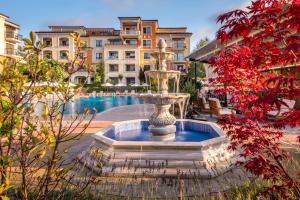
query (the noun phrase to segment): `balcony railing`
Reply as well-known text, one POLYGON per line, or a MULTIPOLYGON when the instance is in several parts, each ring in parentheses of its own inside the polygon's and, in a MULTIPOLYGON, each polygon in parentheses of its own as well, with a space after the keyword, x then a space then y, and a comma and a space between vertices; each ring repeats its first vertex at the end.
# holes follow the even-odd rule
POLYGON ((136 30, 122 30, 121 33, 121 35, 132 35, 130 36, 140 35, 140 31, 136 30))
POLYGON ((110 56, 109 55, 108 60, 118 60, 119 59, 118 56, 110 56))
POLYGON ((21 40, 22 40, 22 35, 14 33, 15 32, 6 32, 5 34, 6 38, 10 39, 21 40))
POLYGON ((174 49, 185 49, 186 47, 186 45, 184 44, 178 44, 174 43, 173 46, 174 49))
POLYGON ((69 43, 60 43, 60 46, 63 47, 68 47, 69 45, 69 43))
POLYGON ((5 54, 8 55, 19 55, 20 54, 18 49, 10 48, 5 48, 5 54))

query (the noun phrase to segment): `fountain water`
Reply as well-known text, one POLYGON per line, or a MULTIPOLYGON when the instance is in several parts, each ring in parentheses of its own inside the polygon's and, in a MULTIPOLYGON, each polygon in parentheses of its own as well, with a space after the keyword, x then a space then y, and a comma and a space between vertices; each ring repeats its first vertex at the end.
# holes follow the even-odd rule
POLYGON ((180 113, 180 118, 183 118, 183 114, 185 111, 186 106, 185 106, 188 102, 190 94, 183 93, 179 93, 179 84, 181 71, 167 70, 167 60, 171 59, 174 53, 166 51, 167 45, 164 39, 160 39, 158 43, 158 51, 151 53, 153 57, 158 60, 158 69, 145 72, 146 80, 152 78, 157 81, 158 85, 158 93, 136 94, 137 98, 143 99, 145 103, 154 104, 155 106, 155 112, 151 116, 149 120, 150 124, 148 128, 150 133, 154 136, 157 136, 165 138, 172 138, 175 136, 176 128, 175 123, 176 119, 169 111, 172 104, 178 104, 180 113), (174 93, 169 93, 169 89, 168 84, 170 79, 174 79, 174 93))

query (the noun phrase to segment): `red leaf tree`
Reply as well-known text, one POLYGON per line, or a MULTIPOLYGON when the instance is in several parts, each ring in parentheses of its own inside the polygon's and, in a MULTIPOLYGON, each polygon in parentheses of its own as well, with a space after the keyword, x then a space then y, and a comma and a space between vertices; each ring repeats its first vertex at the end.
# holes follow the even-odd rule
POLYGON ((287 127, 295 127, 300 125, 300 111, 299 107, 300 89, 299 84, 300 64, 299 60, 300 40, 300 0, 255 0, 244 10, 236 10, 219 16, 218 20, 222 25, 217 33, 217 37, 225 46, 210 62, 218 76, 212 80, 212 84, 223 84, 223 88, 216 89, 216 93, 227 94, 231 97, 229 101, 242 115, 223 116, 222 125, 227 132, 231 142, 230 149, 241 149, 241 156, 246 158, 244 162, 240 162, 246 169, 256 175, 272 181, 273 185, 268 191, 276 191, 279 196, 286 197, 291 190, 300 197, 300 185, 299 178, 288 173, 283 163, 288 159, 288 153, 279 147, 279 142, 283 134, 283 129, 287 127), (281 109, 289 105, 283 99, 296 100, 295 108, 287 109, 283 113, 281 109), (272 121, 268 114, 273 110, 279 113, 272 121))

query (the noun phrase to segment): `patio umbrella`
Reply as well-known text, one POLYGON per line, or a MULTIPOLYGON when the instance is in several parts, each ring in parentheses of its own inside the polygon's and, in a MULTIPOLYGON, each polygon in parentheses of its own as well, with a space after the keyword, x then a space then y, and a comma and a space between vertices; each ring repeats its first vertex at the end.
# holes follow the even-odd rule
POLYGON ((68 87, 75 87, 76 85, 72 83, 69 83, 64 86, 68 87))
POLYGON ((113 84, 106 82, 108 83, 103 84, 102 86, 108 87, 115 86, 113 84))
POLYGON ((118 87, 122 87, 126 86, 126 85, 122 83, 119 83, 114 86, 118 87))
POLYGON ((47 83, 47 85, 49 85, 51 87, 56 87, 60 84, 56 82, 50 82, 52 83, 47 83))

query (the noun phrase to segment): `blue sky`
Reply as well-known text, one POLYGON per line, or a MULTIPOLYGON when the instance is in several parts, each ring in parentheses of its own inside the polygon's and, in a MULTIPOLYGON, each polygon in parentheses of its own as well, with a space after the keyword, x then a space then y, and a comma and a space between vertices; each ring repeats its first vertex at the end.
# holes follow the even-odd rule
POLYGON ((158 19, 161 27, 187 26, 189 31, 193 33, 192 40, 192 48, 199 39, 206 36, 213 40, 217 28, 216 17, 221 13, 237 8, 242 8, 249 4, 250 0, 0 0, 0 13, 10 16, 10 20, 21 25, 21 34, 27 38, 29 31, 47 30, 47 25, 83 25, 87 27, 110 27, 119 29, 118 16, 139 16, 145 19, 158 19))

